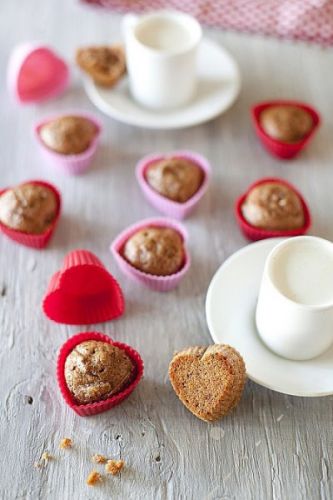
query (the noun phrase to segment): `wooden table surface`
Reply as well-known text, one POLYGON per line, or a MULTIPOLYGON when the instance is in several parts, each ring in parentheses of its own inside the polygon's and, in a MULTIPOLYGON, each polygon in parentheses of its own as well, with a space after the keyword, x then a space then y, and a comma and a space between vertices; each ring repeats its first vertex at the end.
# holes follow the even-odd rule
POLYGON ((243 81, 240 97, 232 109, 210 123, 181 131, 151 131, 123 125, 104 116, 94 109, 85 95, 78 70, 72 65, 73 82, 65 96, 41 105, 18 107, 8 97, 4 77, 9 51, 20 41, 39 39, 51 44, 70 61, 79 45, 120 40, 120 16, 83 8, 73 1, 3 0, 0 7, 1 129, 1 186, 11 185, 30 178, 43 178, 55 183, 63 194, 63 212, 58 229, 49 247, 40 252, 16 245, 4 237, 0 237, 0 316, 1 334, 0 421, 2 468, 0 476, 0 499, 200 499, 333 499, 332 397, 306 399, 281 395, 248 381, 243 399, 234 413, 218 423, 208 425, 192 416, 177 399, 168 381, 167 368, 174 351, 188 345, 209 344, 211 340, 205 321, 204 303, 208 285, 217 267, 232 253, 247 243, 240 233, 233 216, 233 201, 251 182, 262 176, 279 175, 296 184, 310 202, 314 221, 311 233, 333 240, 333 135, 332 50, 213 30, 206 33, 230 50, 239 63, 243 81), (120 274, 108 250, 109 243, 126 225, 157 213, 143 199, 135 180, 134 167, 139 158, 152 151, 169 151, 178 148, 191 148, 207 156, 214 168, 211 188, 195 214, 185 222, 189 232, 193 262, 190 272, 177 290, 167 294, 154 293, 131 283, 120 274), (145 361, 145 377, 131 397, 120 406, 107 413, 91 418, 79 418, 65 404, 58 390, 55 375, 56 354, 60 345, 76 331, 99 330, 138 349, 145 361), (59 267, 65 254, 74 248, 87 248, 96 253, 121 283, 126 299, 126 314, 120 320, 88 327, 71 327, 52 323, 42 315, 41 300, 50 277, 59 267), (102 143, 92 170, 79 177, 65 177, 51 170, 41 159, 31 132, 33 122, 51 112, 74 108, 94 111, 104 122, 102 143), (315 104, 323 116, 323 126, 310 147, 295 161, 283 163, 270 157, 259 144, 250 125, 249 108, 253 102, 273 97, 300 98, 315 104), (107 477, 101 486, 90 488, 84 482, 93 465, 89 459, 95 452, 126 460, 126 470, 118 477, 107 477), (55 457, 44 470, 36 470, 33 465, 45 449, 55 457), (59 440, 65 436, 74 439, 73 451, 59 451, 59 440))

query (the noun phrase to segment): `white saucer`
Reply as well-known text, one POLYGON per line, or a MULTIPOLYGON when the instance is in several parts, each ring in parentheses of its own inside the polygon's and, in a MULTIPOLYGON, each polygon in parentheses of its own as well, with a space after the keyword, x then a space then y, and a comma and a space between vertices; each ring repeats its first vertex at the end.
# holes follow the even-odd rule
POLYGON ((254 320, 254 313, 265 260, 270 250, 283 238, 275 238, 261 241, 249 245, 239 250, 223 263, 214 276, 208 289, 206 300, 206 315, 209 330, 215 343, 227 343, 236 348, 242 355, 246 364, 248 377, 255 382, 270 389, 289 395, 308 397, 323 396, 333 394, 333 347, 322 355, 312 360, 304 361, 291 361, 278 356, 273 353, 262 343, 257 333, 254 320))
MULTIPOLYGON (((199 79, 198 90, 196 98, 186 106, 169 111, 157 112, 142 107, 133 100, 129 92, 128 79, 124 78, 122 82, 112 89, 107 89, 98 86, 90 79, 85 79, 85 89, 90 99, 102 112, 115 119, 125 123, 137 126, 155 129, 168 129, 188 127, 210 120, 228 109, 233 103, 238 95, 240 88, 240 76, 237 64, 228 52, 221 46, 207 39, 203 39, 199 50, 198 67, 199 79)), ((172 93, 178 89, 170 89, 172 93)))

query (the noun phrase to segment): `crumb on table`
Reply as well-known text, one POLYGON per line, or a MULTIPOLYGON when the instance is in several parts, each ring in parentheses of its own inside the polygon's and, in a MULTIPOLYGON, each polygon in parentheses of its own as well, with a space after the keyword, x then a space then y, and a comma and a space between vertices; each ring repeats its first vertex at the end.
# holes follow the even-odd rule
POLYGON ((105 471, 110 474, 115 475, 116 475, 121 471, 124 466, 125 463, 124 460, 108 460, 105 466, 105 471))
POLYGON ((100 473, 99 473, 95 470, 94 470, 90 472, 86 481, 86 484, 90 486, 95 486, 97 483, 102 481, 102 477, 100 473))
POLYGON ((38 469, 41 469, 45 467, 51 459, 55 458, 46 451, 42 453, 40 460, 34 463, 34 467, 38 469))
POLYGON ((107 462, 107 458, 104 456, 100 454, 94 454, 92 457, 92 461, 99 464, 103 464, 107 462))
POLYGON ((72 447, 73 443, 71 439, 69 438, 63 438, 60 442, 60 443, 59 447, 62 449, 67 449, 72 447))

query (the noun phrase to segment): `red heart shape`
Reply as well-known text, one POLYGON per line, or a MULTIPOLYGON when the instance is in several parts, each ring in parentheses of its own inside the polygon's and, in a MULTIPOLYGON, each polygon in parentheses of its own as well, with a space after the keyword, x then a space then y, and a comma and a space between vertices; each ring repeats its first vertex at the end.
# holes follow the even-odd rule
POLYGON ((54 274, 51 279, 43 301, 43 309, 45 314, 55 322, 75 325, 82 324, 91 324, 111 320, 123 314, 124 310, 124 299, 120 286, 113 276, 109 273, 99 259, 92 253, 86 250, 74 250, 65 257, 62 269, 54 274))
POLYGON ((301 102, 281 100, 273 100, 271 101, 262 102, 252 106, 251 110, 252 120, 256 133, 263 145, 272 155, 282 159, 290 159, 296 156, 308 143, 311 140, 320 124, 321 119, 317 111, 313 107, 301 102), (311 115, 313 122, 313 126, 309 133, 301 140, 295 143, 286 143, 270 137, 265 131, 261 125, 260 118, 261 113, 266 109, 272 106, 277 106, 275 105, 296 106, 306 111, 311 115))
POLYGON ((128 345, 114 341, 108 336, 98 332, 87 332, 85 333, 79 333, 69 338, 61 348, 58 356, 57 367, 57 377, 59 388, 66 403, 80 416, 90 416, 104 412, 119 404, 131 394, 138 384, 143 376, 144 366, 143 362, 138 352, 128 345), (69 390, 65 379, 64 370, 66 359, 75 346, 87 340, 94 340, 106 342, 116 346, 125 351, 136 367, 135 374, 132 380, 123 390, 107 399, 93 403, 80 405, 74 401, 72 396, 69 390))
POLYGON ((61 93, 67 88, 69 81, 69 68, 65 61, 56 54, 51 48, 33 42, 29 42, 18 45, 12 52, 9 62, 7 79, 10 90, 19 103, 23 103, 36 102, 51 98, 61 93))

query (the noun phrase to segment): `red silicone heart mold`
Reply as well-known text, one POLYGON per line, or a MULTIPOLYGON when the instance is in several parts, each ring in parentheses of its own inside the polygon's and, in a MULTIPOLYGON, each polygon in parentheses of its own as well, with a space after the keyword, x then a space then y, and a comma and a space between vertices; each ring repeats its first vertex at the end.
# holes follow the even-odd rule
MULTIPOLYGON (((54 219, 51 226, 44 232, 40 234, 34 234, 26 233, 22 231, 16 230, 7 226, 0 221, 0 228, 5 235, 16 242, 25 246, 37 249, 41 249, 45 247, 48 243, 52 236, 58 222, 61 210, 61 198, 60 194, 56 188, 52 184, 39 180, 30 180, 20 184, 34 184, 47 187, 53 192, 56 198, 57 204, 57 211, 54 219)), ((7 188, 0 191, 0 196, 4 193, 11 188, 7 188)))
POLYGON ((51 279, 43 301, 43 309, 45 314, 55 322, 76 325, 83 324, 89 324, 108 321, 122 315, 124 311, 124 298, 120 287, 116 280, 106 269, 99 259, 92 253, 86 250, 74 250, 65 256, 62 269, 54 274, 51 279))
POLYGON ((35 42, 26 42, 15 47, 10 57, 7 73, 7 81, 9 90, 15 99, 22 104, 41 101, 59 95, 68 87, 69 81, 69 70, 67 64, 50 48, 35 42))
POLYGON ((144 366, 143 362, 138 352, 128 345, 114 341, 108 336, 98 332, 88 332, 86 333, 79 333, 67 340, 61 348, 59 352, 57 364, 57 378, 59 387, 63 397, 68 406, 74 410, 79 416, 89 416, 98 414, 108 410, 124 401, 134 390, 143 376, 144 366), (71 394, 66 383, 64 372, 65 362, 67 357, 76 345, 89 340, 94 340, 106 342, 115 346, 125 351, 132 361, 136 369, 132 380, 123 390, 109 398, 98 402, 87 404, 80 404, 76 403, 71 394))
POLYGON ((320 124, 320 116, 314 108, 304 103, 295 101, 283 100, 273 100, 256 104, 251 109, 252 120, 257 135, 265 148, 274 156, 283 159, 290 159, 296 156, 311 140, 320 124), (262 127, 260 121, 260 116, 263 111, 268 108, 277 105, 284 105, 295 106, 305 110, 311 115, 313 122, 313 126, 309 133, 301 140, 295 143, 287 143, 274 139, 267 134, 262 127))
POLYGON ((281 237, 289 237, 303 235, 308 231, 311 225, 311 215, 307 204, 303 197, 300 193, 294 186, 283 179, 277 178, 264 178, 255 182, 248 187, 247 191, 236 200, 235 207, 235 215, 239 226, 245 236, 250 240, 255 241, 268 238, 281 237), (267 230, 253 226, 244 218, 242 211, 242 206, 249 192, 257 186, 262 184, 276 182, 282 184, 293 190, 299 197, 302 204, 304 215, 304 223, 303 227, 295 229, 282 231, 283 230, 267 230))

